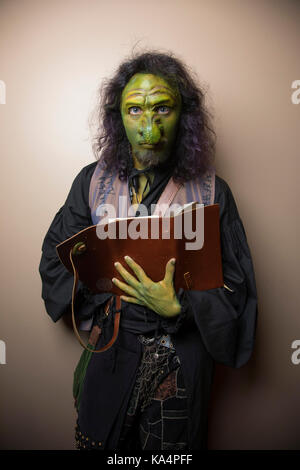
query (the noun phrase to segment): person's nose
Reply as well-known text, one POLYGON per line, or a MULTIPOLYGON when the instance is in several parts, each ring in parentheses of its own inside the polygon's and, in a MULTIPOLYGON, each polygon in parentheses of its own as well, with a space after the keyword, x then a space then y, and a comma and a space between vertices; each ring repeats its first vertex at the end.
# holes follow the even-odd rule
POLYGON ((139 133, 142 137, 144 143, 148 144, 153 145, 157 144, 160 141, 161 137, 160 121, 159 118, 149 115, 145 116, 144 116, 141 122, 141 125, 139 129, 139 133))

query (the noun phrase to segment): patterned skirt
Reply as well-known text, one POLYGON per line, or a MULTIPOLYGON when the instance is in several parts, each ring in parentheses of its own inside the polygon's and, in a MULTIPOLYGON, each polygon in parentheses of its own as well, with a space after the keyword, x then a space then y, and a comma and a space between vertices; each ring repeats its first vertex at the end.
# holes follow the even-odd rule
MULTIPOLYGON (((143 356, 137 374, 135 385, 129 403, 122 427, 118 445, 116 450, 123 451, 162 450, 188 450, 188 422, 187 395, 179 358, 168 335, 157 338, 148 338, 139 334, 139 339, 143 345, 143 356)), ((76 448, 82 450, 96 449, 101 451, 102 443, 82 434, 77 425, 76 432, 76 448)))
POLYGON ((188 423, 187 396, 179 359, 168 336, 162 336, 158 340, 148 339, 140 335, 139 339, 144 345, 142 361, 138 371, 137 378, 124 421, 119 442, 118 450, 134 451, 141 450, 183 450, 188 448, 188 423))

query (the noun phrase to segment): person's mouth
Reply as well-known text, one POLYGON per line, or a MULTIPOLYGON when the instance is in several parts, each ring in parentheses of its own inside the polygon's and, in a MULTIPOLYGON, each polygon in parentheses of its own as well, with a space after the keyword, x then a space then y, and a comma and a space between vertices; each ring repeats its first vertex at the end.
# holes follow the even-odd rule
POLYGON ((155 144, 141 143, 140 146, 146 149, 157 149, 161 148, 161 145, 159 144, 155 144))
POLYGON ((154 144, 141 143, 140 145, 145 148, 154 148, 157 146, 154 144))

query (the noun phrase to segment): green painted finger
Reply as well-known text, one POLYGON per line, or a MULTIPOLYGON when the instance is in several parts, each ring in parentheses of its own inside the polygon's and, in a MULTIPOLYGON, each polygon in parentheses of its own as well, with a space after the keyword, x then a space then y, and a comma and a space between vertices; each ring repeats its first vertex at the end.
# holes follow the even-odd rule
POLYGON ((173 258, 169 260, 166 265, 165 274, 164 280, 166 284, 172 284, 175 270, 175 258, 173 258))
POLYGON ((133 259, 128 256, 125 256, 124 258, 127 263, 136 275, 139 280, 139 281, 144 282, 148 280, 150 280, 149 279, 144 271, 141 267, 141 266, 136 263, 133 259))
POLYGON ((137 279, 133 276, 125 269, 121 263, 117 262, 113 264, 114 265, 116 269, 126 282, 131 286, 136 289, 139 283, 137 279))
POLYGON ((125 292, 131 296, 136 297, 138 296, 138 294, 136 290, 127 284, 122 282, 115 278, 113 278, 112 281, 115 285, 125 292))
POLYGON ((131 303, 142 305, 144 305, 144 303, 136 298, 132 297, 127 297, 122 295, 120 298, 125 301, 131 303))

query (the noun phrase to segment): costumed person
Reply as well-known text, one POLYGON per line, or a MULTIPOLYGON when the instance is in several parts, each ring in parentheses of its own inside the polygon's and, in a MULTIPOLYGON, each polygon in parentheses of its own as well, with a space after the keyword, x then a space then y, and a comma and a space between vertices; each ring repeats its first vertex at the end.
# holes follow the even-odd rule
MULTIPOLYGON (((216 175, 214 166, 215 136, 204 100, 204 94, 182 61, 172 55, 154 51, 138 54, 122 63, 112 78, 101 87, 98 118, 99 126, 94 149, 99 158, 82 169, 75 179, 65 202, 56 215, 44 239, 39 270, 43 282, 42 295, 48 313, 55 323, 70 309, 73 277, 59 260, 55 246, 83 229, 99 222, 97 208, 104 203, 112 203, 118 212, 118 196, 125 195, 134 204, 144 204, 151 216, 151 209, 170 188, 176 189, 169 203, 197 201, 205 205, 220 204, 220 232, 224 286, 202 291, 180 289, 175 293, 173 282, 176 259, 170 259, 165 267, 165 278, 154 283, 134 260, 134 253, 116 263, 114 283, 122 290, 119 334, 113 346, 100 354, 84 350, 74 374, 73 390, 78 416, 76 427, 76 446, 80 449, 137 450, 198 450, 207 448, 208 412, 215 362, 235 368, 245 365, 251 356, 254 345, 257 315, 257 296, 253 266, 245 231, 232 193, 225 180, 216 175)), ((98 350, 112 338, 113 315, 106 315, 108 302, 116 308, 114 296, 109 292, 93 294, 80 282, 75 304, 77 321, 89 322, 90 328, 101 327, 103 333, 89 340, 89 346, 98 350)))

